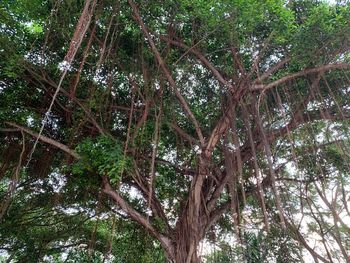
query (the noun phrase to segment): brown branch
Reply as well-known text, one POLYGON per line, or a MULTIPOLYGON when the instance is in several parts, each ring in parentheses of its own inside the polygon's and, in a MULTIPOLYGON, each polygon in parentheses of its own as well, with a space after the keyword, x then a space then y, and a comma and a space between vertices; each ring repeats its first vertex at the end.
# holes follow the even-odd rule
POLYGON ((303 236, 295 226, 294 223, 286 221, 287 226, 295 236, 294 238, 304 246, 309 252, 313 257, 314 259, 318 259, 325 263, 330 263, 330 261, 329 261, 316 252, 315 250, 311 248, 303 236))
POLYGON ((89 39, 85 48, 83 52, 82 59, 78 70, 73 83, 70 90, 70 95, 71 97, 75 97, 76 93, 76 90, 80 80, 81 74, 82 72, 88 56, 88 53, 90 49, 92 42, 94 35, 95 37, 96 27, 96 23, 94 23, 94 25, 91 31, 91 33, 89 39))
POLYGON ((0 132, 16 132, 21 131, 19 129, 15 128, 0 128, 0 132))
POLYGON ((187 133, 175 123, 170 123, 169 126, 175 130, 181 137, 193 144, 198 144, 198 140, 197 140, 193 137, 187 133))
POLYGON ((145 200, 149 200, 151 198, 152 200, 150 209, 152 210, 153 215, 155 215, 161 219, 165 222, 167 229, 168 234, 171 228, 168 221, 167 217, 164 212, 163 206, 157 198, 153 190, 152 195, 150 195, 148 182, 145 180, 145 176, 141 176, 141 174, 139 173, 137 165, 135 167, 135 174, 133 174, 133 178, 135 182, 130 182, 133 186, 140 190, 141 193, 145 200))
MULTIPOLYGON (((110 134, 99 125, 94 117, 88 109, 75 97, 71 97, 69 92, 62 88, 60 90, 61 94, 70 99, 80 107, 84 112, 89 120, 101 134, 106 136, 110 136, 110 134)), ((32 69, 26 64, 24 64, 24 66, 33 77, 40 83, 43 81, 48 84, 52 87, 56 89, 57 89, 57 85, 50 77, 46 75, 42 76, 40 75, 32 69)), ((54 102, 57 104, 57 101, 54 102)), ((64 110, 66 110, 65 107, 64 110)))
POLYGON ((132 9, 136 20, 143 32, 148 41, 152 51, 156 58, 160 67, 164 73, 167 79, 182 107, 194 125, 198 137, 202 145, 204 145, 205 141, 199 124, 186 101, 178 89, 176 84, 172 76, 155 44, 152 37, 149 32, 144 23, 141 17, 137 5, 131 0, 127 0, 132 9))
POLYGON ((267 161, 270 173, 272 189, 273 189, 274 197, 275 195, 276 206, 279 212, 279 216, 281 223, 282 228, 285 228, 284 213, 282 206, 282 202, 280 197, 279 190, 277 187, 276 182, 276 177, 275 172, 273 168, 273 162, 272 153, 263 124, 261 119, 259 113, 257 106, 257 103, 254 96, 252 96, 254 105, 253 110, 254 108, 254 114, 253 114, 258 127, 260 131, 260 137, 262 138, 263 146, 267 161))
POLYGON ((332 70, 337 69, 348 69, 350 68, 350 64, 344 63, 340 63, 338 64, 333 64, 323 65, 315 68, 307 69, 303 70, 299 72, 290 74, 279 79, 269 84, 265 85, 261 84, 257 84, 253 85, 250 89, 252 91, 265 91, 272 88, 276 87, 284 83, 300 77, 315 73, 321 73, 332 70))
POLYGON ((96 6, 97 0, 94 0, 91 4, 91 0, 86 0, 85 5, 76 27, 75 31, 71 40, 69 49, 65 57, 65 61, 70 65, 72 62, 78 50, 86 32, 90 24, 91 19, 93 15, 95 6, 96 6))
POLYGON ((210 217, 207 222, 205 226, 206 231, 207 230, 220 219, 223 214, 231 207, 231 201, 228 201, 215 210, 210 214, 210 217))
POLYGON ((158 150, 159 143, 160 137, 160 129, 162 113, 162 105, 160 105, 160 108, 158 114, 156 114, 154 135, 152 144, 153 144, 152 154, 151 161, 150 173, 149 188, 149 197, 148 204, 151 208, 152 198, 154 194, 154 180, 156 175, 155 174, 156 164, 155 162, 158 150))
POLYGON ((4 122, 8 125, 16 128, 36 138, 55 147, 67 153, 76 159, 80 159, 81 158, 75 151, 71 149, 67 146, 57 141, 42 135, 41 134, 39 138, 39 134, 26 128, 14 123, 10 122, 4 122))
POLYGON ((186 50, 186 53, 191 53, 197 57, 202 63, 202 64, 210 70, 218 81, 224 86, 229 87, 227 88, 232 88, 232 86, 222 75, 206 57, 194 47, 190 47, 185 44, 181 41, 173 39, 171 39, 165 36, 160 36, 160 40, 161 39, 167 42, 183 49, 186 50))
MULTIPOLYGON (((161 165, 165 165, 170 167, 174 169, 177 173, 179 173, 183 175, 195 175, 195 173, 196 171, 185 166, 177 165, 161 158, 157 157, 155 160, 156 163, 161 165)), ((143 156, 141 154, 140 158, 149 161, 151 161, 151 157, 143 156)))
POLYGON ((234 113, 235 108, 235 104, 231 102, 226 109, 223 115, 218 122, 213 130, 211 134, 207 145, 205 151, 206 156, 209 157, 214 149, 221 138, 226 132, 232 121, 232 120, 234 113))
POLYGON ((118 192, 113 189, 109 182, 107 177, 105 175, 103 178, 102 176, 103 188, 103 192, 107 195, 112 198, 117 205, 130 216, 130 218, 141 225, 150 233, 160 241, 168 254, 172 255, 173 253, 172 246, 170 240, 166 237, 157 231, 147 219, 133 208, 120 196, 118 192))
POLYGON ((238 49, 233 46, 231 48, 231 52, 233 60, 235 64, 238 68, 240 72, 242 75, 246 75, 247 73, 245 69, 244 64, 240 56, 239 57, 238 49))
POLYGON ((228 182, 229 180, 229 176, 226 174, 224 174, 224 176, 218 184, 211 196, 209 201, 207 203, 207 209, 211 212, 213 211, 217 202, 217 201, 221 195, 224 188, 228 182))
POLYGON ((2 219, 9 207, 12 201, 12 199, 19 181, 20 172, 25 151, 25 136, 23 131, 21 131, 22 137, 22 149, 20 155, 19 160, 17 165, 10 183, 8 187, 8 192, 7 190, 6 196, 2 202, 2 204, 0 207, 0 220, 2 219))
POLYGON ((280 61, 276 64, 270 68, 259 77, 256 81, 256 82, 259 81, 260 83, 267 79, 273 74, 280 69, 286 64, 290 61, 290 58, 286 58, 280 61))

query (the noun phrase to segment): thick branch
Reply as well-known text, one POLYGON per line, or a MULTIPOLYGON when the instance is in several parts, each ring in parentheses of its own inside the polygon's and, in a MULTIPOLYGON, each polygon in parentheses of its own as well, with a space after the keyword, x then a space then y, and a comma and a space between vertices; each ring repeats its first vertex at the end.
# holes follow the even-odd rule
POLYGON ((57 141, 42 135, 39 136, 39 134, 26 128, 11 122, 4 122, 8 125, 16 128, 32 136, 61 150, 67 153, 76 159, 80 159, 81 158, 75 151, 71 149, 67 146, 57 141))
POLYGON ((120 196, 118 192, 113 189, 109 182, 107 177, 102 177, 103 183, 103 192, 113 199, 118 206, 130 216, 132 220, 133 220, 141 225, 149 232, 161 242, 163 247, 164 247, 168 254, 173 254, 172 248, 169 239, 157 231, 151 224, 147 219, 134 209, 120 196))
POLYGON ((264 91, 278 86, 286 82, 290 81, 299 77, 304 76, 315 73, 320 73, 336 69, 348 69, 350 68, 350 64, 344 63, 341 63, 337 64, 333 64, 323 65, 315 68, 307 69, 301 71, 296 73, 290 74, 279 79, 271 83, 266 85, 260 84, 253 85, 250 90, 253 91, 260 91, 260 90, 264 91))
POLYGON ((205 150, 205 154, 208 156, 210 155, 221 138, 226 132, 232 121, 233 115, 234 115, 235 105, 234 103, 229 103, 229 104, 223 115, 219 121, 216 125, 209 139, 207 146, 205 150))

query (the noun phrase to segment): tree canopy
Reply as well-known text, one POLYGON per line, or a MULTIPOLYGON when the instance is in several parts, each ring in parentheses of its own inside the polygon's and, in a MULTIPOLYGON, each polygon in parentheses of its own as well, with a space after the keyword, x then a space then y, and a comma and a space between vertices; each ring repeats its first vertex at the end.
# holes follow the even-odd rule
POLYGON ((0 187, 0 261, 9 262, 266 262, 350 262, 350 169, 350 52, 350 5, 347 1, 287 0, 180 0, 176 1, 100 0, 75 1, 69 0, 1 0, 0 5, 0 187))

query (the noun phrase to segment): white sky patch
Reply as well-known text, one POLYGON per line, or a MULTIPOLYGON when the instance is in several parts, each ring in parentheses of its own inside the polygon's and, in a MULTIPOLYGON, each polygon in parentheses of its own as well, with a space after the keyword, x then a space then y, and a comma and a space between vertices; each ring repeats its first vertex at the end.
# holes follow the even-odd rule
POLYGON ((65 175, 62 174, 58 172, 52 172, 48 177, 49 183, 53 189, 53 190, 55 193, 59 193, 66 183, 66 179, 65 175))
POLYGON ((106 75, 103 68, 98 68, 100 69, 97 69, 93 78, 93 81, 99 84, 106 85, 107 85, 107 80, 110 76, 106 75))
POLYGON ((166 151, 163 155, 162 153, 162 158, 166 160, 167 161, 172 162, 170 163, 175 164, 177 157, 177 151, 173 149, 168 150, 170 151, 166 151))
POLYGON ((7 89, 7 86, 5 82, 4 81, 0 81, 0 94, 6 87, 7 89))
POLYGON ((155 90, 160 90, 160 84, 157 82, 154 83, 155 90))
MULTIPOLYGON (((36 65, 47 65, 48 60, 49 62, 49 57, 44 54, 41 52, 30 52, 24 55, 25 59, 36 65)), ((58 65, 59 69, 61 70, 60 68, 60 64, 58 65)))
POLYGON ((62 72, 68 70, 66 71, 70 71, 72 68, 71 64, 69 62, 65 60, 63 61, 58 64, 58 69, 62 72))
POLYGON ((27 121, 27 126, 30 127, 32 127, 34 123, 34 118, 30 116, 28 118, 27 116, 26 123, 27 121))
POLYGON ((236 150, 236 146, 232 143, 231 142, 227 144, 227 146, 230 152, 234 152, 236 150))
POLYGON ((200 155, 202 152, 202 150, 200 146, 196 145, 195 145, 193 149, 196 154, 200 155))
POLYGON ((115 115, 114 119, 113 130, 125 130, 126 128, 125 124, 124 126, 123 123, 123 114, 120 112, 116 112, 115 115))

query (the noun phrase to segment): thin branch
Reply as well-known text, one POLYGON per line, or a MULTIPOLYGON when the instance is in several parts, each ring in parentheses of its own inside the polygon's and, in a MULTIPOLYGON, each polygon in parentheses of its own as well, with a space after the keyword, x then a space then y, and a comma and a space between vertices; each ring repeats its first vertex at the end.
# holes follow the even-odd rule
POLYGON ((22 148, 17 166, 14 172, 14 174, 10 183, 8 189, 7 195, 0 208, 0 220, 2 219, 9 207, 12 201, 12 198, 14 194, 19 180, 19 176, 22 165, 22 162, 25 151, 25 136, 23 131, 21 131, 22 137, 22 148))
POLYGON ((232 86, 222 75, 206 57, 200 52, 195 48, 195 46, 190 47, 185 44, 179 40, 171 39, 165 36, 160 36, 160 39, 167 41, 167 42, 183 49, 186 50, 186 53, 191 53, 197 57, 202 63, 202 64, 210 70, 218 81, 224 86, 229 87, 227 88, 232 88, 232 86))
POLYGON ((280 61, 276 64, 270 68, 260 76, 257 80, 257 81, 262 82, 267 79, 273 74, 280 69, 286 64, 290 61, 290 58, 286 58, 280 61))

